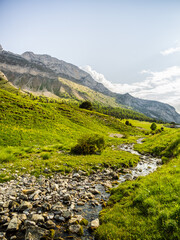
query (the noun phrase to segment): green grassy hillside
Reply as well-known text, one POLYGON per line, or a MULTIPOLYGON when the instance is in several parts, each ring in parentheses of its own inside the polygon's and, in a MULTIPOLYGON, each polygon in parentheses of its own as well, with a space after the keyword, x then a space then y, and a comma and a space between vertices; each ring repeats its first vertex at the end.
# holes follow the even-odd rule
POLYGON ((4 181, 10 178, 12 173, 18 170, 20 174, 24 172, 28 172, 32 174, 42 174, 45 167, 48 167, 52 172, 61 171, 66 172, 71 171, 75 168, 81 168, 88 172, 93 169, 102 168, 107 165, 119 167, 122 166, 131 166, 138 162, 138 157, 128 153, 112 150, 111 146, 128 141, 135 141, 136 136, 143 135, 142 131, 134 127, 127 126, 119 120, 110 116, 91 111, 81 109, 77 106, 63 103, 46 99, 42 103, 42 99, 37 99, 32 96, 24 95, 20 95, 0 89, 0 146, 1 150, 0 155, 0 168, 6 168, 7 172, 3 172, 0 178, 4 181), (85 135, 93 135, 96 134, 100 135, 105 138, 106 148, 101 155, 85 156, 71 156, 70 151, 71 147, 74 146, 79 138, 85 135), (112 133, 120 133, 124 135, 124 138, 115 138, 108 136, 112 133))
POLYGON ((1 101, 0 110, 1 114, 0 119, 1 122, 0 145, 23 146, 47 144, 62 143, 68 147, 74 144, 79 137, 84 134, 91 134, 93 133, 102 134, 108 137, 109 133, 117 131, 123 133, 128 131, 132 135, 139 133, 138 129, 129 127, 119 121, 119 120, 112 117, 91 111, 81 109, 75 106, 69 106, 71 105, 56 102, 48 103, 42 103, 37 100, 32 100, 26 96, 25 98, 8 92, 4 90, 0 90, 0 103, 1 101))

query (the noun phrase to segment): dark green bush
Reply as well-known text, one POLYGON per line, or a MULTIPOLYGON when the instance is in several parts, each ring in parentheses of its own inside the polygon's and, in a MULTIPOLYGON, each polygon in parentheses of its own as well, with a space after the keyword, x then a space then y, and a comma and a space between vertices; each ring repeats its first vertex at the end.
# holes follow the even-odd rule
POLYGON ((153 122, 150 127, 152 131, 156 130, 157 126, 156 123, 153 122))
POLYGON ((98 135, 93 135, 95 136, 84 136, 78 140, 78 144, 71 148, 71 153, 81 155, 96 154, 94 153, 100 152, 100 154, 105 147, 105 142, 104 137, 102 137, 98 135))
POLYGON ((50 158, 50 154, 48 153, 42 153, 41 156, 43 160, 46 160, 50 158))
POLYGON ((125 123, 127 126, 132 126, 132 125, 127 119, 125 123))
POLYGON ((84 109, 91 110, 92 110, 93 106, 92 108, 92 103, 89 101, 85 101, 81 103, 79 107, 84 109))

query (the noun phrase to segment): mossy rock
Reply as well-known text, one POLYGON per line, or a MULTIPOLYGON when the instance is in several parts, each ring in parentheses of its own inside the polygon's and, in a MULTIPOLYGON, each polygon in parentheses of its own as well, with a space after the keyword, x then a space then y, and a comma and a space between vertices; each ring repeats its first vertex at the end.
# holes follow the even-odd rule
POLYGON ((86 225, 88 225, 88 221, 84 218, 80 221, 80 225, 88 226, 86 225))

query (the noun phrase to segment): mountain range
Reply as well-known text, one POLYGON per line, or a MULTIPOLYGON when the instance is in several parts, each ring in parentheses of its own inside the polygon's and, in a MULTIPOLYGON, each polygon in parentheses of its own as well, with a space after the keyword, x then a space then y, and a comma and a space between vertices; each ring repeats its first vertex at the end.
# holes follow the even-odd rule
POLYGON ((99 103, 105 106, 129 108, 144 114, 148 117, 169 122, 173 122, 180 123, 180 115, 175 110, 175 108, 167 104, 156 101, 147 100, 136 98, 127 93, 128 94, 121 94, 113 93, 102 84, 96 81, 86 72, 74 65, 50 56, 45 54, 42 55, 31 52, 26 52, 21 55, 6 51, 0 46, 0 71, 2 71, 13 85, 26 91, 32 92, 38 95, 46 95, 51 97, 55 97, 75 99, 79 101, 88 100, 99 103))

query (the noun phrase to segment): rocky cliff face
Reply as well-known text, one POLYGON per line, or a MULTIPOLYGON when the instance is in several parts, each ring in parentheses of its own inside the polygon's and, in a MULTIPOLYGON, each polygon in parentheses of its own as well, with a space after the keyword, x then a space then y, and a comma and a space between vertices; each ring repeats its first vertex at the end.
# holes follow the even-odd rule
POLYGON ((167 104, 155 101, 139 99, 134 97, 129 94, 126 94, 122 95, 118 94, 117 97, 117 102, 125 105, 128 106, 137 111, 140 112, 144 113, 146 116, 157 119, 161 119, 168 122, 175 122, 179 123, 180 121, 180 115, 176 112, 175 108, 167 104))
POLYGON ((35 63, 39 65, 43 65, 50 69, 51 70, 58 76, 63 77, 67 79, 75 82, 88 87, 96 91, 103 93, 105 93, 110 96, 112 95, 111 91, 104 87, 103 84, 97 82, 86 72, 80 69, 76 66, 72 64, 66 62, 50 56, 48 55, 41 55, 35 54, 31 52, 26 52, 21 55, 21 56, 27 60, 32 63, 35 63))
POLYGON ((21 55, 14 54, 10 52, 4 51, 0 45, 0 70, 5 73, 9 81, 13 83, 14 85, 23 89, 34 91, 41 91, 45 90, 50 92, 58 96, 61 96, 63 85, 58 79, 58 77, 62 77, 77 83, 88 87, 91 89, 104 94, 106 96, 114 97, 116 100, 116 102, 131 108, 153 118, 159 119, 170 122, 175 122, 180 123, 180 115, 176 112, 174 108, 167 104, 165 104, 155 101, 144 100, 135 98, 128 94, 117 94, 113 93, 102 85, 103 84, 97 82, 86 72, 80 69, 76 66, 72 64, 57 59, 48 55, 38 55, 31 52, 26 52, 21 55))

